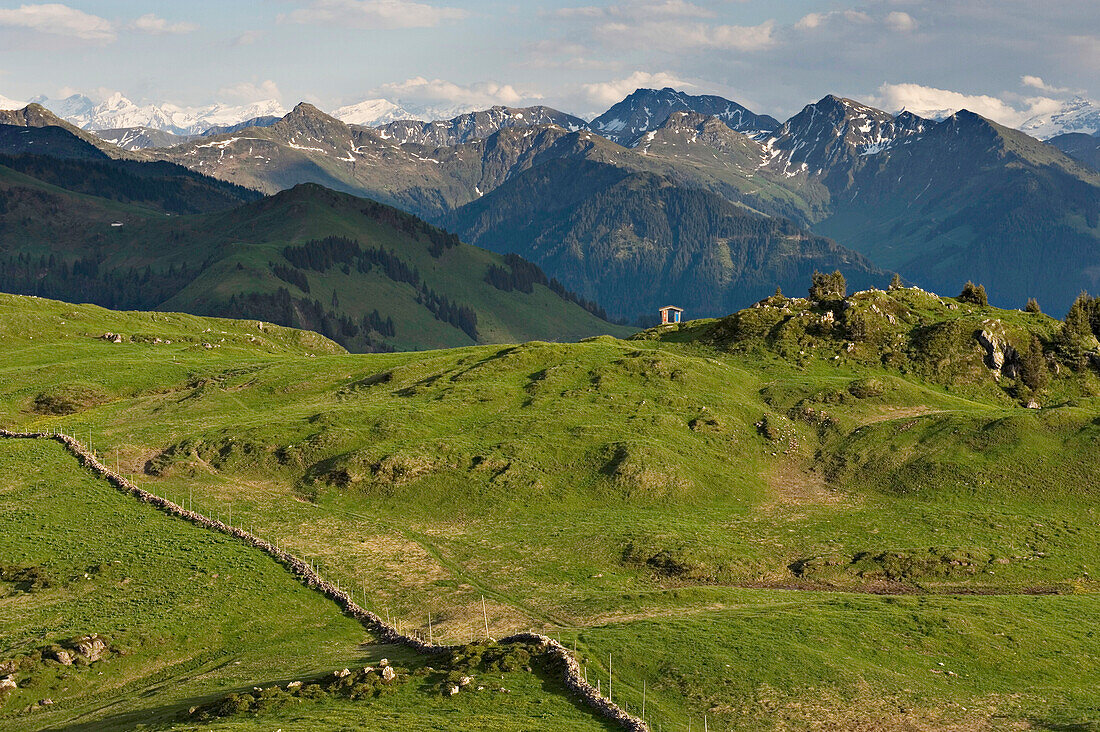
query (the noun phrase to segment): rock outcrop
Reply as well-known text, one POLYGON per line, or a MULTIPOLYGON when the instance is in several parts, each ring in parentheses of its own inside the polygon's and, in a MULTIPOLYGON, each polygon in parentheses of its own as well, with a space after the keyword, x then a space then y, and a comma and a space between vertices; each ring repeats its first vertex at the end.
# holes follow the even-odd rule
POLYGON ((78 638, 71 642, 74 650, 86 658, 89 663, 99 660, 108 649, 106 642, 95 633, 78 638))
POLYGON ((1010 378, 1017 378, 1020 372, 1021 360, 1018 352, 1004 337, 989 330, 982 330, 975 336, 979 344, 986 351, 985 360, 986 366, 998 374, 1010 378))

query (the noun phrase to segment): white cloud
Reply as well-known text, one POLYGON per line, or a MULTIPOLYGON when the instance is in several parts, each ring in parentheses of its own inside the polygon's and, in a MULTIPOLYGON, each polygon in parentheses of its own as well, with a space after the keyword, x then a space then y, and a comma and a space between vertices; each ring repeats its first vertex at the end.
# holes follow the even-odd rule
POLYGON ((43 33, 73 37, 94 42, 107 43, 115 40, 116 34, 111 22, 101 17, 89 14, 62 4, 50 3, 49 4, 23 5, 15 9, 0 9, 0 26, 7 26, 31 29, 43 33))
POLYGON ((1041 77, 1032 75, 1023 75, 1021 78, 1021 84, 1026 87, 1034 88, 1048 93, 1057 94, 1065 94, 1071 92, 1070 88, 1056 87, 1045 82, 1041 77))
POLYGON ((563 8, 553 11, 552 15, 563 18, 622 18, 634 20, 651 19, 655 17, 707 18, 714 17, 714 11, 684 0, 636 0, 623 4, 612 5, 604 7, 586 6, 563 8))
POLYGON ((668 72, 659 72, 653 73, 637 71, 625 78, 604 82, 583 84, 582 89, 587 99, 592 103, 606 107, 618 102, 639 88, 655 88, 672 87, 680 89, 695 86, 668 72))
POLYGON ((633 50, 644 49, 678 52, 694 49, 756 51, 771 47, 775 42, 773 35, 775 24, 771 19, 755 26, 743 26, 710 22, 716 15, 713 10, 684 0, 634 0, 624 3, 606 6, 587 6, 563 8, 547 14, 577 25, 580 32, 593 35, 601 45, 612 45, 633 50))
POLYGON ((814 12, 806 15, 801 18, 795 23, 794 28, 801 30, 811 30, 820 27, 828 17, 829 13, 820 13, 814 12))
POLYGON ((884 21, 885 26, 890 29, 899 32, 908 32, 916 29, 918 24, 908 13, 898 11, 888 13, 884 21))
POLYGON ((152 13, 148 13, 136 19, 129 24, 130 29, 155 35, 180 34, 192 32, 198 29, 198 25, 188 22, 171 23, 167 20, 152 13))
POLYGON ((879 24, 891 31, 904 32, 915 30, 919 24, 907 13, 899 11, 892 11, 881 17, 877 17, 860 10, 850 9, 824 12, 817 12, 806 14, 793 25, 794 29, 802 31, 812 31, 829 26, 842 27, 865 27, 879 24))
POLYGON ((763 50, 772 47, 777 42, 774 36, 775 22, 770 20, 756 26, 714 25, 704 23, 669 20, 665 21, 643 21, 638 23, 608 22, 593 29, 596 36, 607 42, 634 48, 638 47, 676 52, 692 49, 733 50, 746 52, 763 50))
POLYGON ((963 108, 1007 126, 1014 127, 1033 117, 1058 111, 1062 106, 1062 102, 1048 97, 1027 97, 1014 104, 993 95, 973 95, 911 83, 896 84, 882 84, 877 93, 869 97, 869 102, 893 113, 904 109, 920 116, 939 118, 949 116, 963 108))
POLYGON ((297 9, 288 14, 279 16, 279 19, 297 23, 332 23, 347 27, 366 29, 387 29, 433 27, 445 22, 461 20, 467 16, 467 11, 459 8, 432 5, 411 0, 312 0, 307 7, 297 9))
POLYGON ((218 92, 219 96, 246 102, 262 101, 272 99, 281 99, 282 95, 276 83, 271 80, 266 80, 258 84, 251 82, 242 82, 232 86, 221 88, 218 92))
POLYGON ((264 32, 260 30, 248 30, 238 35, 231 41, 231 45, 236 47, 252 45, 262 38, 264 34, 264 32))
POLYGON ((850 24, 865 25, 871 24, 874 20, 866 12, 854 10, 816 12, 805 15, 793 25, 797 30, 813 30, 830 23, 839 21, 850 24))
POLYGON ((414 77, 401 82, 385 84, 377 90, 381 95, 394 100, 403 105, 447 105, 463 108, 480 108, 496 105, 514 106, 528 101, 540 99, 542 95, 518 91, 511 85, 489 81, 466 85, 462 85, 440 79, 427 79, 423 77, 414 77))

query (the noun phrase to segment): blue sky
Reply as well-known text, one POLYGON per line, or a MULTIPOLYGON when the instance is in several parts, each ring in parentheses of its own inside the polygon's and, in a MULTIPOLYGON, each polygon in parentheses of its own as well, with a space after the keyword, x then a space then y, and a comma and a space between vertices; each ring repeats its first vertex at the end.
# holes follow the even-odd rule
POLYGON ((424 104, 547 104, 584 115, 599 112, 637 86, 673 86, 696 93, 715 92, 782 119, 829 92, 846 95, 888 108, 968 107, 1008 123, 1057 99, 1100 94, 1100 3, 1095 0, 772 0, 557 0, 543 3, 452 0, 254 0, 163 2, 109 0, 44 3, 0 1, 0 95, 15 99, 80 92, 96 98, 118 90, 135 101, 196 105, 217 101, 243 102, 275 97, 288 106, 305 99, 326 109, 378 96, 424 104))

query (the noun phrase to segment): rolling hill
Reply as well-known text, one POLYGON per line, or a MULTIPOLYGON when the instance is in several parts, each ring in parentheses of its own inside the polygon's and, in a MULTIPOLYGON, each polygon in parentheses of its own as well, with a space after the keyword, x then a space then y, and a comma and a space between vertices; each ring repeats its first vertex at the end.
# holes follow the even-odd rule
MULTIPOLYGON (((1 439, 0 465, 9 476, 0 492, 0 680, 0 729, 99 731, 151 727, 174 730, 267 728, 272 722, 288 730, 359 726, 367 719, 375 730, 527 730, 544 725, 580 732, 608 729, 590 711, 577 705, 554 675, 527 656, 508 656, 479 645, 452 656, 419 656, 403 646, 383 643, 328 598, 303 584, 282 564, 242 541, 163 513, 91 474, 55 441, 1 439), (493 690, 449 696, 441 692, 449 675, 470 676, 493 690), (379 678, 380 664, 397 669, 389 682, 379 678), (378 669, 372 676, 361 671, 366 664, 378 669), (516 659, 536 669, 526 672, 516 659)), ((147 349, 146 355, 205 381, 214 361, 251 371, 282 358, 307 366, 321 356, 347 353, 316 334, 265 324, 164 313, 119 313, 92 306, 0 295, 0 339, 8 355, 60 346, 87 369, 79 382, 34 403, 41 414, 69 415, 105 404, 103 357, 112 349, 147 349), (108 342, 98 336, 105 331, 127 334, 124 342, 108 342), (219 349, 201 347, 213 339, 219 349)), ((165 384, 158 369, 132 362, 117 372, 136 390, 165 384)), ((243 515, 193 494, 173 498, 238 526, 243 515)), ((262 521, 249 521, 251 531, 275 538, 279 529, 262 521)), ((142 470, 126 457, 112 456, 121 470, 142 470)))
MULTIPOLYGON (((885 291, 819 293, 819 299, 775 296, 727 317, 653 329, 628 340, 603 337, 572 344, 481 345, 426 353, 348 354, 247 322, 206 321, 163 313, 116 313, 33 298, 1 297, 0 419, 9 429, 64 429, 141 477, 143 486, 255 527, 363 596, 367 606, 425 634, 448 643, 535 627, 575 646, 588 678, 614 681, 614 698, 662 728, 702 724, 731 729, 843 728, 979 728, 1005 725, 1086 728, 1097 718, 1097 509, 1098 377, 1094 367, 1062 350, 1065 325, 1040 313, 1003 310, 901 286, 885 291), (1036 362, 1048 378, 1034 389, 1024 377, 1036 362)), ((112 722, 152 719, 186 729, 186 706, 225 692, 282 684, 310 670, 359 662, 338 621, 309 606, 311 622, 337 625, 332 646, 305 648, 313 631, 271 621, 272 641, 258 654, 253 619, 309 602, 232 546, 174 532, 99 496, 91 517, 122 510, 136 529, 105 553, 96 534, 52 529, 63 516, 83 516, 91 485, 61 470, 58 456, 4 451, 20 513, 1 512, 35 530, 4 532, 8 556, 77 581, 0 602, 22 602, 27 617, 2 634, 4 657, 85 632, 116 633, 134 653, 89 669, 135 680, 118 694, 146 689, 148 649, 232 648, 213 673, 185 662, 160 672, 168 697, 129 693, 112 722), (133 611, 165 599, 153 583, 121 583, 138 575, 135 557, 162 545, 190 555, 163 585, 181 603, 201 590, 209 607, 230 609, 214 623, 193 606, 179 618, 133 611), (32 627, 42 605, 92 587, 131 615, 95 614, 99 627, 75 621, 40 642, 32 627), (268 610, 232 593, 258 582, 272 589, 268 610), (79 571, 118 558, 127 563, 85 581, 79 571), (65 490, 35 479, 31 464, 63 478, 65 490), (174 630, 195 641, 181 647, 174 630)), ((342 723, 388 728, 412 706, 434 724, 536 729, 585 728, 573 705, 560 705, 539 680, 483 674, 514 693, 441 695, 435 685, 376 698, 227 713, 218 729, 301 729, 342 723)), ((4 706, 5 723, 55 727, 115 693, 75 684, 84 677, 47 664, 21 703, 57 693, 46 712, 4 706)))
POLYGON ((593 314, 597 306, 580 300, 523 260, 510 260, 466 244, 412 216, 373 202, 306 184, 261 201, 256 193, 201 176, 168 163, 60 160, 17 155, 0 163, 0 290, 87 301, 116 308, 168 308, 195 313, 254 318, 319 330, 354 350, 411 349, 538 338, 568 340, 608 332, 625 332, 593 314), (191 216, 164 215, 187 208, 209 211, 191 216))

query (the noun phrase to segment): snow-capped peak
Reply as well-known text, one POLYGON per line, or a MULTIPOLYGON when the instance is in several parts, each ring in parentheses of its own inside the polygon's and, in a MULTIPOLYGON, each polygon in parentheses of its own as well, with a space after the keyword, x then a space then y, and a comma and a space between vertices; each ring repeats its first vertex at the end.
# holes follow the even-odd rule
POLYGON ((816 103, 808 105, 800 112, 788 120, 765 141, 770 155, 769 163, 788 176, 803 174, 826 174, 837 168, 847 169, 857 157, 879 153, 910 137, 921 134, 927 129, 928 121, 907 112, 896 116, 850 99, 828 95, 816 103))
POLYGON ((377 99, 368 99, 358 103, 341 107, 332 112, 332 116, 348 124, 374 127, 402 119, 410 119, 412 115, 402 107, 386 99, 379 98, 377 99))
POLYGON ((778 121, 766 115, 758 115, 732 101, 713 95, 690 95, 668 87, 661 89, 638 89, 589 123, 592 130, 622 145, 632 145, 645 133, 659 128, 674 111, 687 111, 717 117, 733 130, 748 133, 764 130, 775 130, 779 125, 778 121))
POLYGON ((0 110, 12 110, 21 109, 27 105, 27 102, 23 102, 14 100, 1 95, 0 96, 0 110))
POLYGON ((281 116, 287 112, 277 100, 268 100, 239 105, 219 103, 197 107, 184 107, 169 103, 138 105, 119 92, 115 92, 98 104, 83 95, 74 95, 64 99, 49 99, 43 96, 33 99, 66 120, 86 130, 109 130, 141 127, 170 132, 179 135, 199 134, 212 127, 233 124, 256 117, 281 116))

